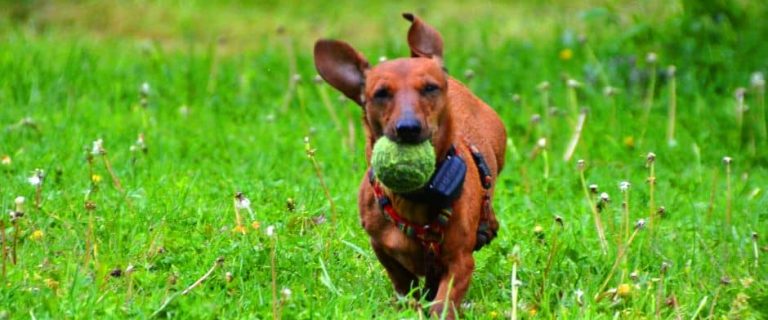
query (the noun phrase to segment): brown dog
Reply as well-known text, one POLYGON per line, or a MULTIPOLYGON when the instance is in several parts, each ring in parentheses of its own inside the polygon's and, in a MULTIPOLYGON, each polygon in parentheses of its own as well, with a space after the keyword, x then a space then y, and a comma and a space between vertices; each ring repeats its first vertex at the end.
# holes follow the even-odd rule
MULTIPOLYGON (((438 301, 429 310, 434 315, 441 315, 444 307, 448 307, 448 317, 452 318, 468 288, 474 267, 473 251, 478 249, 495 237, 498 226, 491 204, 494 182, 504 163, 506 131, 497 114, 459 82, 447 75, 443 65, 443 40, 437 31, 411 14, 403 14, 412 24, 408 33, 408 42, 412 57, 393 60, 371 67, 364 57, 346 43, 333 40, 320 40, 315 44, 314 55, 317 70, 326 81, 363 107, 366 138, 366 158, 370 164, 372 147, 379 138, 385 136, 399 143, 417 143, 431 139, 439 164, 447 163, 447 185, 457 181, 461 187, 448 201, 439 201, 424 192, 398 195, 376 181, 375 175, 369 170, 362 182, 359 193, 359 207, 362 225, 370 236, 373 249, 387 272, 398 294, 406 295, 418 287, 419 277, 425 277, 426 299, 438 301), (456 158, 463 160, 465 170, 456 169, 456 158)), ((412 293, 418 297, 418 290, 412 293)))

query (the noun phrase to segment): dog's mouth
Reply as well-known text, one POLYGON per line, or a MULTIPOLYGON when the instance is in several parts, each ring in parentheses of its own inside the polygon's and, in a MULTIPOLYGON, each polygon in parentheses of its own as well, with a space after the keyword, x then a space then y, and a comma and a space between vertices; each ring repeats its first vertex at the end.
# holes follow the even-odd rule
POLYGON ((423 143, 428 140, 431 140, 432 136, 431 132, 425 132, 425 133, 417 135, 410 136, 406 135, 390 134, 385 134, 386 137, 395 142, 399 144, 419 144, 423 143))

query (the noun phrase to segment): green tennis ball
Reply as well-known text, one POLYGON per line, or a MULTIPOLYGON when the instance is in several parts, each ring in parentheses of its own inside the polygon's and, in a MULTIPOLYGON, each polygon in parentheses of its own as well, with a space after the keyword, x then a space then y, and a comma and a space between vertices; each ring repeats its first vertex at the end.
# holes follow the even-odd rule
POLYGON ((375 144, 373 150, 371 164, 375 174, 379 181, 394 192, 402 193, 414 191, 422 187, 428 182, 434 171, 436 162, 434 149, 429 139, 419 144, 400 144, 393 141, 386 137, 381 137, 375 144))

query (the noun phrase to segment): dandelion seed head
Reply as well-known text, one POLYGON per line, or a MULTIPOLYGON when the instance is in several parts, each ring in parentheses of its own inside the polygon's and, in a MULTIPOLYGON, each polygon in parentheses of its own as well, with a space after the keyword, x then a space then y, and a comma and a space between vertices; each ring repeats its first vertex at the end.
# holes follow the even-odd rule
POLYGON ((563 218, 559 215, 555 215, 554 218, 555 222, 559 224, 562 227, 564 223, 564 222, 563 218))
POLYGON ((569 78, 566 83, 569 88, 577 88, 582 86, 582 84, 576 80, 575 79, 571 79, 569 78))
POLYGON ((763 88, 765 85, 765 81, 764 76, 762 72, 756 72, 751 75, 750 82, 752 86, 752 87, 759 88, 763 88))
POLYGON ((743 87, 739 87, 734 91, 734 95, 736 99, 740 102, 743 102, 745 94, 746 94, 746 89, 743 87))
POLYGON ((629 189, 631 185, 628 181, 623 181, 619 183, 619 188, 621 192, 627 192, 629 189))
POLYGON ((610 202, 610 197, 608 193, 604 192, 603 191, 600 195, 600 201, 605 202, 605 203, 610 202))
POLYGON ((184 105, 182 105, 178 110, 179 114, 183 117, 187 117, 190 113, 190 109, 188 106, 184 105))
POLYGON ((646 220, 641 218, 635 224, 635 228, 638 229, 642 229, 644 228, 646 224, 646 220))
POLYGON ((273 237, 275 234, 275 227, 273 225, 269 225, 266 229, 266 235, 269 237, 273 237))
POLYGON ((658 55, 654 52, 649 52, 646 56, 646 62, 650 64, 654 64, 656 63, 658 59, 658 55))
POLYGON ((543 81, 537 85, 537 89, 540 91, 548 91, 550 87, 550 83, 547 81, 543 81))
POLYGON ((239 192, 238 192, 236 196, 236 206, 240 209, 250 209, 251 203, 251 202, 243 193, 239 192))
POLYGON ((614 87, 610 86, 607 86, 603 88, 603 94, 606 96, 610 97, 611 96, 616 96, 614 95, 618 94, 618 89, 614 87))
POLYGON ((42 180, 41 177, 35 174, 26 179, 31 185, 36 187, 41 185, 42 184, 42 180))
POLYGON ((676 66, 674 65, 669 65, 667 68, 667 74, 669 78, 675 77, 676 73, 676 66))
POLYGON ((94 155, 102 155, 104 152, 105 151, 103 147, 103 139, 100 138, 94 141, 93 140, 91 154, 94 155))
POLYGON ((290 289, 286 287, 281 290, 281 294, 285 300, 287 300, 291 298, 292 293, 291 289, 290 289))
POLYGON ((723 157, 723 160, 722 160, 725 165, 730 165, 732 162, 732 158, 728 156, 723 157))
POLYGON ((656 158, 656 157, 655 153, 651 152, 650 151, 647 155, 646 160, 648 164, 650 164, 654 162, 656 158))
POLYGON ((537 146, 540 148, 546 148, 547 144, 547 142, 546 138, 539 138, 537 142, 537 146))
POLYGON ((385 56, 380 56, 378 59, 378 60, 380 63, 383 62, 387 61, 389 59, 385 56))
POLYGON ((530 122, 533 124, 537 124, 541 122, 541 115, 537 114, 532 114, 530 122))
POLYGON ((144 96, 150 95, 149 94, 151 89, 149 83, 147 82, 143 82, 140 86, 140 93, 144 96))

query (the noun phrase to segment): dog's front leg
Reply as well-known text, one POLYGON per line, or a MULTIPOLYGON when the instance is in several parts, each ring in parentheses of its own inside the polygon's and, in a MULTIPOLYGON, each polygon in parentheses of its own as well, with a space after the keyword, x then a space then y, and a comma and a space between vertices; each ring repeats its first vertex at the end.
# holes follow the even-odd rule
POLYGON ((449 259, 445 259, 451 261, 448 265, 440 280, 438 291, 434 302, 436 303, 429 309, 432 315, 440 317, 446 311, 446 319, 456 319, 456 311, 460 308, 460 304, 469 286, 475 263, 470 250, 469 252, 459 252, 449 259))
MULTIPOLYGON (((390 279, 397 294, 401 296, 407 296, 414 288, 418 287, 418 277, 409 271, 403 266, 397 260, 386 253, 382 246, 372 239, 371 243, 374 251, 378 259, 385 269, 390 279)), ((414 298, 418 300, 419 299, 418 292, 414 292, 414 298)))

